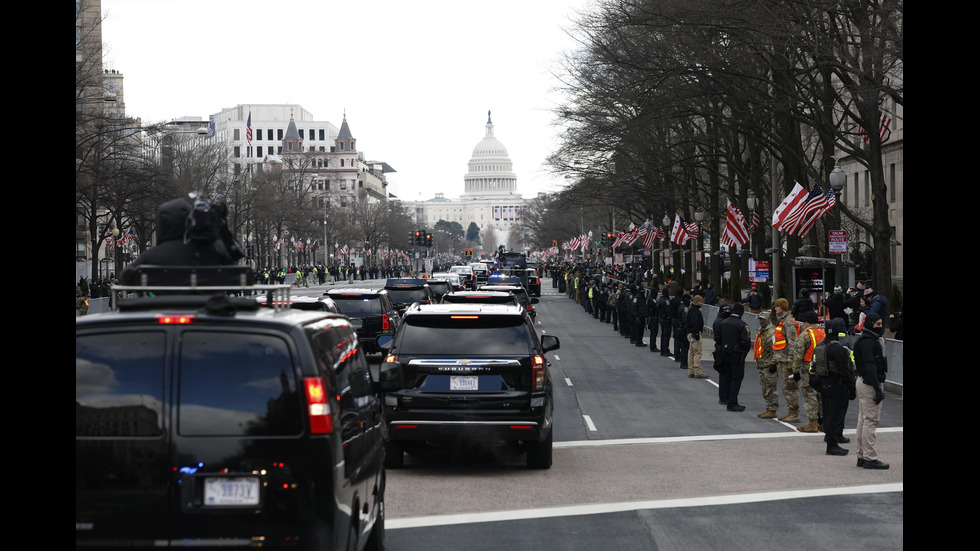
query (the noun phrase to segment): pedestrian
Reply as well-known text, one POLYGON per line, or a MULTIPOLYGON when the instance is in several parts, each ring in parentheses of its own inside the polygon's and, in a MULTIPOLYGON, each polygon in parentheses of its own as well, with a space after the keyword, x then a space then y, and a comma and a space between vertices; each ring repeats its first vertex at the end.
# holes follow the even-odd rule
POLYGON ((719 308, 718 314, 712 326, 712 332, 714 344, 714 348, 712 353, 713 359, 713 368, 721 376, 723 373, 724 360, 721 349, 721 323, 731 315, 732 309, 731 304, 722 304, 719 308))
POLYGON ((704 304, 711 306, 715 305, 717 301, 717 293, 712 282, 707 282, 704 292, 704 304))
POLYGON ((770 320, 771 313, 767 311, 759 314, 759 327, 754 344, 754 357, 757 365, 759 381, 763 397, 766 404, 766 411, 757 415, 759 418, 768 419, 778 418, 778 366, 773 349, 774 333, 774 328, 770 320))
POLYGON ((617 301, 617 307, 619 318, 619 332, 621 336, 629 338, 631 330, 631 320, 629 314, 629 309, 632 302, 632 297, 630 291, 630 287, 623 285, 617 301))
POLYGON ((793 376, 792 353, 794 344, 799 334, 799 327, 790 313, 788 299, 780 298, 775 301, 771 321, 774 326, 774 341, 773 348, 778 365, 785 400, 789 411, 786 416, 779 418, 780 421, 791 423, 799 422, 799 386, 793 376))
POLYGON ((823 301, 828 313, 829 319, 846 319, 845 304, 845 297, 843 289, 840 285, 835 285, 833 292, 823 301))
POLYGON ((808 424, 796 427, 801 432, 815 433, 821 430, 822 420, 820 399, 816 391, 810 383, 809 374, 815 348, 825 338, 825 330, 820 325, 816 312, 809 310, 801 315, 802 330, 793 347, 793 361, 794 379, 798 382, 808 420, 808 424))
POLYGON ((737 401, 744 375, 745 359, 747 354, 752 348, 748 326, 741 318, 744 313, 744 307, 740 304, 734 304, 731 316, 720 324, 722 347, 722 352, 724 360, 724 379, 719 381, 721 397, 726 403, 728 411, 741 412, 746 408, 737 401), (722 390, 723 386, 728 388, 722 390))
POLYGON ((850 358, 850 352, 839 340, 846 337, 844 321, 840 317, 827 321, 825 338, 822 345, 818 345, 810 370, 811 384, 819 391, 824 417, 824 437, 827 455, 843 456, 849 452, 839 445, 850 441, 843 434, 844 420, 848 401, 855 398, 855 374, 852 370, 852 362, 850 358))
POLYGON ((675 362, 682 362, 681 358, 686 352, 686 336, 682 327, 680 319, 683 303, 683 291, 678 287, 674 294, 670 299, 668 308, 670 312, 671 324, 674 345, 673 350, 674 354, 673 357, 675 362))
POLYGON ((646 292, 646 298, 648 314, 647 321, 650 332, 650 341, 649 348, 651 352, 656 352, 659 350, 656 346, 658 330, 660 321, 659 319, 658 294, 655 282, 646 292))
POLYGON ((750 290, 744 301, 748 306, 751 313, 760 314, 764 301, 763 295, 758 290, 756 285, 753 285, 750 290))
POLYGON ((704 374, 701 368, 702 354, 702 343, 701 336, 704 326, 704 320, 701 310, 704 300, 702 296, 698 295, 693 297, 692 302, 687 314, 687 325, 686 330, 688 337, 688 378, 708 378, 708 375, 704 374))
POLYGON ((901 308, 899 311, 889 315, 889 330, 894 333, 894 339, 899 340, 904 340, 904 327, 903 312, 901 308))
POLYGON ((635 346, 640 347, 644 346, 643 339, 644 328, 649 314, 646 304, 646 298, 642 289, 638 289, 634 291, 631 305, 632 324, 632 332, 631 341, 635 346))
POLYGON ((78 286, 82 296, 87 297, 89 296, 89 285, 87 280, 82 276, 80 276, 78 286))
POLYGON ((791 309, 791 314, 796 320, 800 320, 805 312, 810 311, 814 311, 814 304, 809 295, 809 290, 805 288, 799 290, 798 296, 791 309))
POLYGON ((688 370, 689 339, 688 333, 687 316, 691 303, 691 296, 684 293, 681 297, 681 303, 678 308, 677 329, 678 333, 675 333, 675 337, 678 341, 681 350, 675 350, 675 360, 679 361, 679 368, 686 371, 688 370))
POLYGON ((669 344, 671 338, 672 322, 669 310, 669 290, 666 285, 662 290, 660 296, 657 301, 657 309, 659 317, 660 331, 660 356, 670 356, 669 344))
POLYGON ((880 420, 881 404, 884 398, 883 389, 887 367, 880 341, 884 328, 881 318, 876 313, 867 313, 861 333, 855 345, 854 357, 857 374, 856 391, 859 407, 858 423, 856 433, 858 461, 857 466, 867 469, 888 469, 889 465, 879 460, 875 447, 876 441, 876 430, 880 420))

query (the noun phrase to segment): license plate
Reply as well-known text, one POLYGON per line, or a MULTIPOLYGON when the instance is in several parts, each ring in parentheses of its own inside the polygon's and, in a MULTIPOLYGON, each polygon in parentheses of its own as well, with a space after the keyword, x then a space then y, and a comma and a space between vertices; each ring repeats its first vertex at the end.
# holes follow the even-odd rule
POLYGON ((247 506, 259 504, 259 479, 255 477, 213 477, 205 479, 204 490, 204 506, 247 506))
POLYGON ((450 383, 450 390, 471 391, 478 390, 478 376, 451 376, 450 383))

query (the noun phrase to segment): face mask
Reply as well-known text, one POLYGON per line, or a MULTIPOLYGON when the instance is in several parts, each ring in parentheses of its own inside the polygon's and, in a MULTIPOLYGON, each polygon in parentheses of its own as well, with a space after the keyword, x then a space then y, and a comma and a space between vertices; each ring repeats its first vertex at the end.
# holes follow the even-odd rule
POLYGON ((883 326, 881 327, 876 327, 872 328, 873 332, 880 336, 883 336, 884 332, 884 328, 883 326))

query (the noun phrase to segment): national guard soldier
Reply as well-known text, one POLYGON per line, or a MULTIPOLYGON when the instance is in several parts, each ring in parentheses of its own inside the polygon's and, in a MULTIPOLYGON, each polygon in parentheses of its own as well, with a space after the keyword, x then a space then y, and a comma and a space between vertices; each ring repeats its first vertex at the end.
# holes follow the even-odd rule
POLYGON ((780 298, 775 301, 771 321, 774 327, 774 340, 773 349, 778 365, 784 395, 788 408, 787 415, 778 419, 783 422, 794 423, 799 422, 799 385, 793 376, 792 353, 794 344, 799 334, 799 327, 790 313, 788 299, 780 298))
POLYGON ((816 312, 809 310, 802 313, 803 329, 793 347, 793 359, 794 379, 801 383, 800 388, 803 398, 804 406, 808 419, 808 424, 796 427, 800 432, 817 433, 822 427, 822 414, 819 396, 810 383, 809 373, 813 358, 814 348, 825 338, 825 331, 820 325, 816 312))
POLYGON ((759 313, 759 326, 754 344, 754 356, 757 365, 759 380, 763 397, 766 403, 766 411, 757 416, 764 419, 778 418, 778 366, 773 349, 774 333, 774 327, 770 321, 771 313, 767 311, 759 313))

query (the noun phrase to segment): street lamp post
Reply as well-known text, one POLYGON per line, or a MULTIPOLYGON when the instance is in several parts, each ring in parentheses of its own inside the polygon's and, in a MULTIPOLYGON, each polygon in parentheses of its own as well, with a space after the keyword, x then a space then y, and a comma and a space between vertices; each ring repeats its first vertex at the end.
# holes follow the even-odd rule
MULTIPOLYGON (((835 200, 834 213, 835 221, 833 225, 835 230, 841 230, 840 204, 842 191, 846 183, 846 175, 840 167, 838 162, 835 159, 835 165, 829 177, 831 186, 834 191, 835 200)), ((835 284, 845 288, 844 270, 843 265, 843 252, 836 253, 835 272, 835 284)))

